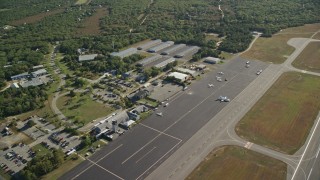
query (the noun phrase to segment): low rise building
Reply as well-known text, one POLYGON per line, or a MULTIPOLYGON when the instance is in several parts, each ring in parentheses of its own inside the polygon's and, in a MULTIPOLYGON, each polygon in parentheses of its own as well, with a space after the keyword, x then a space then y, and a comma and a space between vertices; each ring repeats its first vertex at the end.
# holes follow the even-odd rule
POLYGON ((32 77, 37 78, 35 77, 40 77, 46 75, 47 73, 46 69, 40 69, 31 73, 32 77))
POLYGON ((122 60, 122 58, 130 56, 137 53, 137 49, 135 48, 129 48, 127 49, 122 51, 116 52, 111 53, 110 55, 112 56, 116 56, 121 58, 122 60))
POLYGON ((20 80, 30 78, 30 74, 27 72, 23 73, 17 75, 11 76, 11 79, 14 80, 20 80))
POLYGON ((90 54, 86 55, 81 55, 78 57, 78 61, 81 62, 94 60, 98 55, 99 54, 90 54))
POLYGON ((211 57, 206 57, 203 62, 211 64, 216 64, 220 63, 221 60, 219 58, 211 57))
POLYGON ((189 77, 189 75, 177 72, 171 72, 168 76, 168 77, 172 77, 180 81, 181 82, 182 82, 186 81, 189 77))

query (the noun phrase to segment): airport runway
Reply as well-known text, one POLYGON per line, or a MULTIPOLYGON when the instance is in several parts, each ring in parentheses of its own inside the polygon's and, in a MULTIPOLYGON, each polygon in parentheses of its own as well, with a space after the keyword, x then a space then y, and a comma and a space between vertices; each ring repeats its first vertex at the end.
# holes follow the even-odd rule
POLYGON ((207 74, 200 80, 193 83, 187 91, 182 91, 169 100, 169 106, 159 108, 155 113, 121 137, 66 174, 59 179, 122 179, 184 179, 206 156, 212 149, 224 145, 238 145, 278 159, 288 164, 288 172, 287 179, 297 180, 304 179, 319 179, 320 156, 318 156, 320 149, 320 128, 316 122, 304 146, 294 155, 286 155, 241 139, 234 132, 235 125, 280 76, 283 72, 294 70, 290 64, 306 45, 305 40, 289 58, 288 62, 281 65, 268 64, 257 61, 251 61, 251 68, 245 68, 246 60, 239 58, 234 59, 222 65, 218 65, 216 70, 207 74), (220 95, 227 96, 231 99, 230 103, 216 101, 220 95), (217 82, 216 76, 220 76, 228 81, 217 82), (263 72, 257 77, 256 72, 262 68, 263 72), (156 116, 156 112, 163 112, 163 117, 156 116), (214 84, 214 88, 209 88, 207 84, 214 84), (221 70, 225 75, 217 75, 221 70))
POLYGON ((161 107, 158 111, 163 113, 163 117, 156 116, 156 112, 151 116, 109 145, 92 156, 91 158, 61 177, 61 179, 86 179, 90 178, 99 179, 144 179, 156 168, 179 148, 220 111, 229 103, 217 101, 217 98, 221 95, 227 96, 232 100, 257 77, 256 72, 261 69, 263 70, 270 65, 256 61, 252 61, 250 69, 245 67, 246 60, 238 58, 221 65, 218 65, 218 69, 205 75, 201 80, 193 83, 188 90, 180 93, 170 99, 168 107, 161 107), (215 79, 218 71, 223 71, 225 75, 220 75, 224 81, 219 82, 215 79), (208 87, 209 83, 215 84, 213 88, 208 87))

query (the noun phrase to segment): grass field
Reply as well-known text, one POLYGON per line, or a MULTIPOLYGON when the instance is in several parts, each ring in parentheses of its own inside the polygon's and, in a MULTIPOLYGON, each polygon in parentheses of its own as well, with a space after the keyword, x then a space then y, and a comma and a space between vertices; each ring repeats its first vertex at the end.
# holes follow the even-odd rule
POLYGON ((41 144, 38 144, 33 147, 32 148, 33 151, 36 152, 36 156, 40 157, 45 156, 48 154, 51 154, 51 151, 45 147, 41 144))
POLYGON ((221 180, 259 180, 263 179, 282 180, 286 179, 286 164, 280 161, 258 153, 250 150, 245 149, 241 147, 235 146, 224 146, 214 150, 206 157, 204 161, 200 163, 196 169, 185 179, 190 180, 210 180, 214 179, 221 180))
POLYGON ((283 74, 265 94, 243 118, 236 126, 236 131, 239 136, 249 141, 289 154, 293 154, 303 145, 316 118, 320 108, 320 98, 319 93, 320 85, 320 81, 319 77, 293 72, 289 72, 283 74))
POLYGON ((320 28, 320 24, 309 24, 304 26, 286 29, 274 35, 270 38, 258 38, 250 50, 242 54, 241 56, 245 58, 252 59, 257 59, 263 61, 275 63, 283 63, 290 54, 294 51, 293 47, 288 45, 287 42, 290 39, 296 37, 308 38, 312 36, 312 34, 319 30, 320 28))
POLYGON ((100 18, 101 18, 107 15, 107 13, 108 13, 106 8, 101 8, 97 9, 96 13, 89 17, 84 20, 82 24, 82 27, 77 29, 76 34, 80 36, 87 35, 97 35, 101 33, 100 26, 100 18))
POLYGON ((300 54, 295 60, 292 64, 295 67, 300 69, 307 70, 315 72, 320 72, 320 42, 310 42, 307 46, 300 54))
POLYGON ((16 26, 21 25, 25 23, 30 24, 35 23, 42 20, 44 18, 48 16, 54 15, 60 13, 62 13, 64 10, 64 8, 59 8, 61 9, 58 9, 47 12, 40 13, 32 16, 27 17, 17 20, 11 22, 10 25, 12 25, 16 26))
POLYGON ((66 95, 59 98, 57 102, 58 107, 62 112, 65 116, 78 122, 75 123, 81 123, 85 125, 93 120, 107 115, 114 111, 114 108, 105 105, 94 101, 87 95, 81 96, 77 95, 77 96, 71 98, 71 97, 66 95))

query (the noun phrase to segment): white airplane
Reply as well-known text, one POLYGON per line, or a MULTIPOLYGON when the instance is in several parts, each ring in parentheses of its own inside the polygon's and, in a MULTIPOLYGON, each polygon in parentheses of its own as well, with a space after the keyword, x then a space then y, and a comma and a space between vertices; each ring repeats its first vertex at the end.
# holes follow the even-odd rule
POLYGON ((208 84, 209 89, 210 88, 215 86, 212 84, 208 84))
POLYGON ((219 75, 224 75, 224 73, 222 72, 218 72, 219 75))
POLYGON ((230 99, 226 96, 219 96, 218 100, 221 102, 230 102, 230 99))
POLYGON ((156 113, 156 115, 161 116, 162 118, 163 114, 162 112, 158 112, 160 113, 156 113))
POLYGON ((222 80, 220 76, 218 79, 217 77, 217 80, 218 82, 222 82, 222 80))

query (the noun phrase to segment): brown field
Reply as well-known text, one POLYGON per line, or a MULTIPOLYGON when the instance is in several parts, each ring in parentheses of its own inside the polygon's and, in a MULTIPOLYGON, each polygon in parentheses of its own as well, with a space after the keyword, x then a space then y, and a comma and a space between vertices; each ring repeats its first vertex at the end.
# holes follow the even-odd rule
POLYGON ((101 18, 107 15, 108 13, 106 8, 100 8, 98 9, 97 9, 96 13, 86 19, 85 19, 80 28, 79 27, 75 33, 79 36, 86 35, 97 35, 101 33, 100 26, 100 18, 101 18))
POLYGON ((307 46, 300 54, 295 60, 292 64, 293 66, 297 68, 311 71, 320 73, 320 42, 310 42, 307 46))
POLYGON ((250 50, 242 54, 241 56, 245 58, 252 59, 257 59, 263 61, 275 63, 280 64, 278 63, 283 63, 290 54, 294 51, 293 47, 288 45, 287 42, 289 39, 297 37, 307 38, 311 37, 314 33, 320 29, 320 24, 310 24, 304 26, 285 29, 269 38, 258 38, 250 50))
POLYGON ((25 23, 30 24, 35 23, 42 20, 44 18, 48 16, 54 15, 60 13, 62 13, 64 10, 64 8, 59 8, 61 9, 58 9, 47 12, 40 13, 32 16, 27 17, 17 20, 11 22, 10 25, 12 25, 16 26, 21 25, 25 23))
POLYGON ((210 180, 214 179, 221 180, 259 180, 263 179, 282 180, 286 179, 286 175, 287 165, 280 161, 261 154, 241 147, 235 146, 224 146, 214 150, 210 153, 186 179, 191 180, 210 180))
POLYGON ((320 82, 319 77, 295 72, 289 72, 283 74, 265 94, 243 118, 237 125, 235 130, 239 136, 247 140, 273 149, 279 151, 290 154, 294 154, 304 143, 314 123, 320 108, 320 95, 319 97, 320 82))

